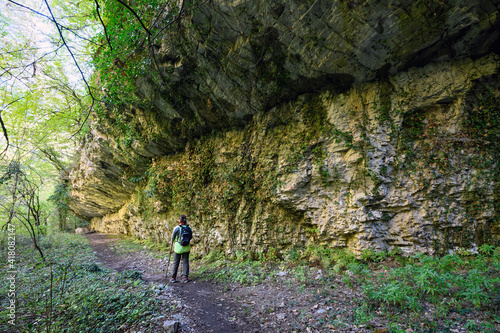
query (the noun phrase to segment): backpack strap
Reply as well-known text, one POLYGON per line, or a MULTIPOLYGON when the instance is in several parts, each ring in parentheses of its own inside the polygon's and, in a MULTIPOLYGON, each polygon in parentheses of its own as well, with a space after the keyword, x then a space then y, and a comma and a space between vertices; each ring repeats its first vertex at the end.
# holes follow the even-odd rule
POLYGON ((180 235, 181 231, 180 226, 176 226, 174 229, 174 231, 172 237, 172 243, 177 242, 180 240, 180 235))
POLYGON ((179 242, 180 244, 181 233, 182 235, 182 230, 184 226, 185 225, 179 225, 178 228, 177 236, 176 238, 176 242, 179 242))

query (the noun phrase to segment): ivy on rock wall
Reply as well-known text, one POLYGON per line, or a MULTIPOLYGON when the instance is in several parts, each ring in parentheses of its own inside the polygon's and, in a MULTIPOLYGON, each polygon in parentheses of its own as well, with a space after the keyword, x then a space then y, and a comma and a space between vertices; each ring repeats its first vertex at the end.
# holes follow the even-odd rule
POLYGON ((420 67, 432 62, 483 56, 492 50, 499 36, 493 32, 498 24, 494 1, 479 4, 462 1, 420 1, 387 5, 375 1, 355 2, 335 1, 277 2, 259 1, 136 1, 130 2, 105 0, 98 11, 106 29, 96 40, 99 47, 94 48, 95 81, 98 85, 101 99, 96 111, 100 125, 107 124, 106 132, 110 132, 123 150, 141 150, 141 146, 156 145, 153 156, 182 150, 189 137, 200 137, 212 131, 244 126, 258 113, 297 99, 301 94, 316 93, 326 89, 339 93, 346 92, 355 84, 383 78, 415 66, 420 67))
POLYGON ((177 215, 186 214, 207 235, 211 229, 225 229, 224 241, 231 249, 235 243, 248 245, 252 249, 257 242, 260 250, 269 246, 280 247, 292 245, 292 239, 281 239, 279 245, 274 244, 276 239, 296 228, 296 224, 304 223, 303 212, 286 209, 275 204, 275 197, 283 184, 282 176, 297 170, 304 156, 310 156, 319 162, 323 156, 321 138, 326 128, 326 111, 319 97, 304 96, 300 107, 295 106, 294 111, 290 113, 289 105, 275 109, 267 115, 256 118, 254 123, 244 131, 221 131, 190 141, 184 152, 170 157, 155 158, 144 179, 136 179, 140 184, 136 205, 143 208, 142 215, 145 220, 152 220, 166 215, 173 221, 177 215))
POLYGON ((107 125, 107 131, 117 139, 119 146, 126 150, 131 148, 133 143, 148 140, 160 141, 165 138, 161 134, 166 128, 170 134, 186 130, 182 124, 162 120, 161 110, 152 102, 153 95, 159 93, 171 104, 170 109, 175 113, 172 108, 182 107, 184 100, 166 88, 170 83, 166 76, 164 65, 165 61, 175 61, 175 59, 165 59, 159 52, 166 29, 178 29, 182 17, 191 15, 193 10, 199 5, 201 1, 112 1, 104 0, 94 13, 99 18, 105 28, 102 34, 95 37, 93 64, 96 69, 95 82, 99 87, 99 102, 96 106, 96 117, 107 125), (143 112, 149 109, 156 109, 157 113, 143 112), (154 91, 147 87, 154 87, 154 91))
POLYGON ((74 180, 74 196, 101 209, 97 213, 86 211, 96 230, 123 232, 162 242, 180 213, 190 216, 206 250, 217 245, 229 251, 240 248, 262 253, 268 251, 276 253, 312 241, 335 247, 347 247, 358 252, 368 248, 383 250, 399 247, 408 252, 433 252, 498 240, 498 206, 495 149, 488 139, 496 135, 498 124, 493 119, 497 88, 480 88, 483 78, 495 83, 499 62, 495 45, 499 23, 494 0, 479 4, 462 1, 415 2, 385 5, 375 1, 362 2, 330 1, 293 2, 241 1, 180 2, 163 8, 158 2, 148 5, 140 1, 132 3, 106 2, 105 24, 109 27, 106 46, 96 51, 97 82, 104 77, 101 107, 87 158, 80 163, 79 173, 86 181, 74 180), (100 201, 94 188, 111 188, 113 193, 100 201), (105 159, 105 167, 89 170, 85 165, 95 165, 105 159), (121 185, 128 193, 118 193, 121 185))
POLYGON ((478 79, 464 97, 465 105, 461 120, 457 120, 453 114, 454 100, 446 101, 423 109, 419 108, 410 110, 403 115, 402 129, 398 144, 400 154, 396 161, 399 175, 409 174, 414 182, 418 183, 420 190, 428 191, 426 196, 435 203, 433 207, 428 207, 428 212, 436 228, 444 230, 443 236, 434 241, 447 247, 459 244, 466 247, 493 241, 499 229, 500 214, 498 197, 500 152, 496 142, 500 125, 496 119, 500 116, 495 96, 498 95, 498 75, 478 79), (452 188, 447 188, 445 182, 453 184, 452 188), (466 194, 460 195, 463 190, 466 194))
MULTIPOLYGON (((415 107, 415 97, 393 88, 387 89, 384 83, 371 84, 340 96, 330 92, 304 95, 295 102, 285 104, 257 117, 243 130, 216 131, 204 137, 190 140, 184 152, 173 155, 154 158, 151 166, 143 176, 133 179, 138 185, 134 199, 127 206, 133 218, 128 222, 126 233, 163 242, 180 214, 187 214, 197 234, 198 251, 205 253, 217 246, 231 253, 242 248, 251 256, 280 256, 292 249, 299 250, 305 243, 313 241, 327 246, 346 247, 357 252, 370 247, 380 250, 399 247, 406 251, 445 252, 456 247, 469 248, 499 241, 498 181, 497 171, 498 155, 490 145, 490 137, 498 134, 498 124, 487 121, 497 112, 494 96, 499 92, 497 76, 471 81, 470 88, 454 98, 415 107)), ((121 220, 123 215, 93 220, 93 226, 100 230, 113 231, 113 226, 121 220)), ((436 101, 435 92, 429 92, 430 101, 436 101)))

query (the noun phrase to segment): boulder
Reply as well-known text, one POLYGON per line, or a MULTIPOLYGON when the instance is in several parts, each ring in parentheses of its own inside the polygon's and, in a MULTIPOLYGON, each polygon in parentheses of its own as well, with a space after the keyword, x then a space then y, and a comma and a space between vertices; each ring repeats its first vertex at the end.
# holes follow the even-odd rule
POLYGON ((163 327, 166 333, 177 333, 179 329, 180 324, 178 321, 168 320, 170 321, 166 321, 163 323, 163 327))
POLYGON ((92 233, 93 231, 88 228, 85 227, 83 228, 80 227, 75 229, 75 233, 78 234, 82 235, 92 233))

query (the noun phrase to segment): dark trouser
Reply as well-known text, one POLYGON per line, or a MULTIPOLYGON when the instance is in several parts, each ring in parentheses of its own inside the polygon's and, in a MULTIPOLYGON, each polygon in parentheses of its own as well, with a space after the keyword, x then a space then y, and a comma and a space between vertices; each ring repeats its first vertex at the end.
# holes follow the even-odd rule
POLYGON ((176 278, 177 277, 177 273, 181 257, 182 257, 183 261, 183 277, 186 278, 189 276, 189 252, 185 252, 187 253, 177 254, 179 253, 174 253, 174 261, 173 265, 172 278, 176 278))

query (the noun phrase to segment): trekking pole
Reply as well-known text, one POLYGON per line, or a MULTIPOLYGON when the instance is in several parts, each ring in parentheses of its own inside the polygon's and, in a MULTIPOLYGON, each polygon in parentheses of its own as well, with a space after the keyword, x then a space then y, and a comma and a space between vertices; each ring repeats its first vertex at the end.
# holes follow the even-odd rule
POLYGON ((168 280, 168 272, 170 271, 168 271, 170 263, 172 251, 172 244, 174 243, 171 243, 171 245, 169 253, 169 257, 166 270, 166 274, 165 275, 168 280))
POLYGON ((183 258, 181 258, 182 260, 181 259, 182 263, 182 271, 181 271, 183 275, 184 273, 183 274, 184 270, 184 262, 183 258))

